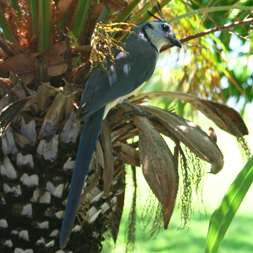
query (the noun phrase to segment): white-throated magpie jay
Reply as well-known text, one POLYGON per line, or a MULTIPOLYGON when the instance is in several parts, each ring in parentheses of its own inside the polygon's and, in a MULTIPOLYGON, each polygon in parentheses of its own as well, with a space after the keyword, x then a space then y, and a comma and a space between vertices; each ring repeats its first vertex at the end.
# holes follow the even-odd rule
POLYGON ((123 43, 124 51, 119 51, 115 53, 115 62, 105 63, 105 68, 101 66, 94 69, 91 73, 85 85, 81 100, 81 104, 84 109, 84 126, 81 132, 74 170, 72 176, 71 185, 66 208, 60 234, 60 247, 63 248, 65 247, 73 226, 75 218, 80 201, 80 197, 86 176, 87 176, 92 155, 96 147, 96 143, 100 133, 102 121, 106 106, 115 100, 130 93, 141 85, 145 81, 149 79, 153 73, 155 68, 159 52, 162 47, 168 45, 181 47, 181 43, 176 38, 169 24, 164 21, 159 19, 159 20, 146 23, 135 27, 123 43))

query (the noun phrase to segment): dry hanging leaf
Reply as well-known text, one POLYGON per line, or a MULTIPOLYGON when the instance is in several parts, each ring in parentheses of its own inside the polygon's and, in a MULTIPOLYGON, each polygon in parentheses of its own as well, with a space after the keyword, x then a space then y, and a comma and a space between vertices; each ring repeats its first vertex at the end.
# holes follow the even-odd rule
POLYGON ((212 164, 211 173, 218 173, 222 168, 224 163, 223 159, 223 155, 218 147, 201 128, 190 121, 188 121, 170 112, 160 109, 152 107, 147 107, 143 106, 142 108, 146 111, 150 113, 159 120, 162 125, 171 133, 171 135, 176 137, 180 141, 190 148, 190 150, 202 159, 212 164))
POLYGON ((226 105, 220 103, 199 98, 193 96, 188 94, 178 93, 171 93, 176 97, 184 100, 188 102, 210 119, 218 126, 225 131, 235 136, 240 137, 248 134, 248 130, 242 118, 238 112, 232 108, 226 105))
POLYGON ((101 142, 99 141, 97 141, 96 148, 95 157, 93 154, 93 158, 94 158, 96 163, 94 164, 97 166, 94 166, 98 168, 101 167, 103 169, 105 166, 105 160, 103 150, 101 144, 101 142))
POLYGON ((146 93, 132 98, 133 101, 142 101, 146 98, 155 98, 163 96, 168 96, 174 98, 183 100, 190 103, 193 106, 200 111, 207 117, 212 120, 215 124, 225 131, 235 136, 240 137, 248 134, 248 129, 242 118, 238 112, 232 108, 226 105, 219 103, 199 98, 192 96, 193 95, 177 92, 149 92, 151 93, 146 93))
POLYGON ((113 177, 114 162, 112 161, 114 160, 113 153, 112 145, 111 140, 111 132, 110 127, 106 119, 105 121, 104 119, 103 123, 101 137, 102 147, 104 154, 104 164, 103 175, 104 191, 105 195, 108 195, 110 191, 112 183, 113 177))
POLYGON ((240 137, 248 134, 248 129, 239 113, 232 108, 222 104, 215 102, 202 99, 198 99, 196 100, 191 102, 191 104, 212 120, 222 129, 235 136, 240 137))
POLYGON ((125 194, 125 187, 123 187, 123 191, 117 196, 117 200, 115 208, 116 209, 112 208, 112 212, 111 214, 112 216, 110 225, 111 227, 111 231, 114 242, 116 242, 118 236, 120 224, 124 206, 125 194))
POLYGON ((173 157, 173 156, 166 143, 150 122, 150 121, 143 117, 134 117, 134 124, 138 127, 139 131, 139 141, 140 157, 144 176, 151 189, 161 204, 162 204, 164 217, 164 227, 167 228, 174 208, 178 189, 178 174, 173 157))
MULTIPOLYGON (((113 142, 118 140, 125 141, 136 136, 137 130, 134 126, 128 123, 120 127, 112 132, 112 140, 113 142)), ((109 118, 111 119, 111 117, 109 118)), ((109 121, 111 122, 111 120, 109 121)))
POLYGON ((125 162, 123 163, 131 164, 129 165, 136 166, 140 166, 139 155, 138 151, 133 147, 131 145, 120 142, 118 142, 114 145, 114 149, 118 150, 117 151, 117 155, 119 159, 120 160, 125 162))

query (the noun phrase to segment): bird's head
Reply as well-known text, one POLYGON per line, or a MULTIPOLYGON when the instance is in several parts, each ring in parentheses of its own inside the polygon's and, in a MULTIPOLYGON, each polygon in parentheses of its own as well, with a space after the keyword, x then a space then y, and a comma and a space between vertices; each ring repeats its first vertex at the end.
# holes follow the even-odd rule
POLYGON ((181 43, 176 37, 170 25, 166 22, 160 19, 158 20, 146 23, 143 27, 143 32, 145 36, 155 47, 158 51, 159 52, 163 46, 174 46, 181 47, 181 43))

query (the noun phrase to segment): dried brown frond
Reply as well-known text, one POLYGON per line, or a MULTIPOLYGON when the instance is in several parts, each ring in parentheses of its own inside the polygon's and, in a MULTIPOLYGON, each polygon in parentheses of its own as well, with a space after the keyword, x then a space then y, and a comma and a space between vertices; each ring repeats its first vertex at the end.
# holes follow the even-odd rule
POLYGON ((102 128, 103 129, 101 133, 101 139, 104 156, 104 165, 103 176, 104 194, 107 196, 109 193, 110 192, 113 180, 114 162, 113 163, 114 158, 113 155, 113 151, 111 139, 111 130, 107 120, 104 120, 102 128))
POLYGON ((131 209, 130 209, 128 222, 127 233, 127 241, 126 248, 125 252, 133 252, 134 246, 135 246, 135 242, 136 236, 135 238, 136 228, 136 220, 137 202, 137 185, 136 168, 132 166, 131 165, 132 171, 133 185, 134 187, 131 205, 131 209))
POLYGON ((128 5, 128 1, 124 0, 104 0, 100 1, 103 2, 103 3, 108 5, 109 6, 111 10, 119 12, 120 11, 124 10, 128 5))
MULTIPOLYGON (((117 201, 115 204, 115 209, 113 206, 111 216, 111 221, 110 225, 111 227, 111 231, 114 242, 116 242, 118 236, 121 219, 123 212, 125 197, 125 187, 123 187, 122 192, 119 193, 117 197, 117 201)), ((125 184, 125 178, 124 176, 119 179, 121 180, 117 182, 120 183, 123 185, 125 184)), ((124 171, 123 172, 124 174, 124 171)))

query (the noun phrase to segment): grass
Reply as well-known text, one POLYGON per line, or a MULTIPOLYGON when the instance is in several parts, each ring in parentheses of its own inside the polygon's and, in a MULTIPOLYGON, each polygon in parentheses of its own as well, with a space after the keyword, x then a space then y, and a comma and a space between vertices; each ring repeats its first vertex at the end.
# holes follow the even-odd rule
MULTIPOLYGON (((164 253, 197 253, 204 252, 206 240, 205 239, 207 231, 209 218, 209 214, 200 214, 194 215, 188 228, 183 229, 178 227, 180 220, 178 213, 176 213, 172 223, 168 231, 161 230, 159 234, 155 237, 150 237, 148 231, 144 231, 143 226, 139 222, 137 226, 136 243, 133 253, 151 253, 155 252, 164 253)), ((253 218, 249 215, 238 215, 232 224, 221 246, 219 253, 252 253, 253 247, 253 243, 252 239, 253 235, 252 226, 253 218)), ((103 253, 118 253, 125 252, 124 232, 126 229, 126 221, 124 216, 124 222, 115 248, 111 240, 106 241, 103 253)))

